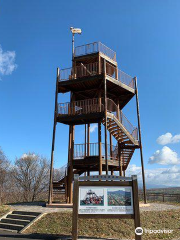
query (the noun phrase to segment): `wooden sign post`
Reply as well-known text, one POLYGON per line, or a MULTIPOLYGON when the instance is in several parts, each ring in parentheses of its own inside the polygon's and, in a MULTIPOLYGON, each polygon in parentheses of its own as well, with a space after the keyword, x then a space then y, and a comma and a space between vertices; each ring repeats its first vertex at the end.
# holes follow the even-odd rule
MULTIPOLYGON (((78 218, 99 218, 104 219, 108 218, 125 219, 134 219, 135 229, 140 226, 140 219, 139 206, 138 191, 137 176, 135 175, 128 177, 111 176, 107 175, 93 176, 79 177, 79 175, 74 175, 73 207, 72 228, 72 240, 78 240, 78 218)), ((141 240, 141 235, 135 234, 135 240, 141 240)))

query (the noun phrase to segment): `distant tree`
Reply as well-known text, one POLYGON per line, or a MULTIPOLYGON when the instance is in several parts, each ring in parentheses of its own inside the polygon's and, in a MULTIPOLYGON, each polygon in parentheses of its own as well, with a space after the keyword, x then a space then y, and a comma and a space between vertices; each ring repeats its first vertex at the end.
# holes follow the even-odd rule
POLYGON ((49 161, 45 158, 40 156, 33 153, 26 153, 28 154, 24 154, 21 158, 17 159, 16 159, 12 173, 14 179, 18 188, 21 189, 24 201, 34 201, 38 196, 40 194, 44 191, 47 191, 48 187, 49 179, 49 161))
POLYGON ((2 150, 0 146, 0 203, 1 205, 3 201, 4 202, 5 195, 6 189, 8 183, 9 177, 8 178, 9 173, 9 169, 10 163, 6 156, 2 150))

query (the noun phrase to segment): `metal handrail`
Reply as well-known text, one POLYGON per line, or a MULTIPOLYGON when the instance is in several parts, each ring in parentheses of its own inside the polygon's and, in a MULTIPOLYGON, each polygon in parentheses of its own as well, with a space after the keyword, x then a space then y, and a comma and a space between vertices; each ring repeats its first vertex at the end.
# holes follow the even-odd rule
MULTIPOLYGON (((81 159, 85 157, 92 156, 98 156, 99 154, 99 144, 97 143, 86 143, 82 144, 74 144, 74 159, 81 159), (89 153, 88 151, 89 148, 89 153)), ((117 158, 117 150, 116 152, 117 147, 113 145, 110 147, 110 144, 108 144, 108 160, 112 160, 110 159, 116 160, 117 158), (112 156, 111 153, 111 149, 112 147, 112 156)), ((105 144, 103 143, 101 144, 102 148, 102 157, 105 157, 105 144)))
POLYGON ((69 68, 63 69, 60 70, 60 77, 59 82, 61 81, 72 80, 83 77, 90 76, 98 75, 99 73, 99 67, 98 62, 94 62, 96 63, 82 64, 73 68, 69 68))
POLYGON ((116 61, 116 52, 115 52, 111 49, 105 45, 100 42, 94 42, 92 43, 91 43, 75 47, 75 51, 74 56, 77 57, 89 54, 94 54, 92 53, 100 52, 107 56, 111 59, 115 61, 116 61))
POLYGON ((132 77, 124 72, 122 70, 118 69, 118 81, 119 81, 134 89, 135 89, 135 82, 133 78, 134 77, 132 77))
MULTIPOLYGON (((104 70, 101 67, 99 70, 99 66, 98 62, 94 62, 96 63, 82 64, 81 62, 81 65, 73 68, 60 69, 60 77, 59 81, 63 81, 72 80, 83 77, 89 76, 93 76, 97 75, 102 74, 104 70)), ((116 67, 106 62, 106 74, 111 77, 124 84, 132 88, 133 89, 135 89, 135 82, 133 78, 132 77, 116 67)))
POLYGON ((106 63, 106 74, 111 77, 128 86, 134 89, 135 89, 135 83, 133 77, 127 74, 121 70, 111 64, 107 62, 106 63))
MULTIPOLYGON (((101 98, 101 102, 99 98, 94 98, 92 99, 88 99, 70 102, 63 103, 59 103, 58 106, 58 114, 61 115, 77 115, 93 113, 98 112, 103 112, 104 110, 103 98, 101 98)), ((107 110, 108 112, 113 114, 117 119, 132 136, 135 140, 138 140, 138 131, 137 127, 134 127, 124 114, 118 107, 115 102, 111 99, 107 98, 107 110)))
POLYGON ((88 99, 76 101, 63 103, 59 103, 58 106, 58 114, 61 115, 76 115, 92 113, 99 112, 103 112, 104 110, 104 106, 101 102, 101 105, 100 102, 98 98, 94 98, 92 99, 88 99))
POLYGON ((107 111, 114 114, 115 116, 121 123, 126 129, 133 137, 134 139, 138 140, 138 130, 136 126, 135 128, 127 118, 123 112, 118 109, 118 107, 112 99, 107 98, 107 111))

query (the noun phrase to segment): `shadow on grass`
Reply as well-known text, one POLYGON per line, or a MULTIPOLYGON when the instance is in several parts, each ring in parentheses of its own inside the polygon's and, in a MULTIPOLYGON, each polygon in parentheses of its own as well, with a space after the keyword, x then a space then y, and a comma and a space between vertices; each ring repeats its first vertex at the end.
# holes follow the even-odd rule
MULTIPOLYGON (((0 239, 4 239, 11 240, 13 239, 18 240, 50 240, 70 240, 73 238, 70 236, 66 235, 62 235, 46 234, 37 234, 39 233, 33 234, 18 234, 8 232, 4 232, 0 231, 0 239)), ((92 237, 87 237, 79 236, 78 239, 92 239, 92 237)), ((102 239, 102 240, 105 238, 99 238, 93 237, 93 239, 102 239)))

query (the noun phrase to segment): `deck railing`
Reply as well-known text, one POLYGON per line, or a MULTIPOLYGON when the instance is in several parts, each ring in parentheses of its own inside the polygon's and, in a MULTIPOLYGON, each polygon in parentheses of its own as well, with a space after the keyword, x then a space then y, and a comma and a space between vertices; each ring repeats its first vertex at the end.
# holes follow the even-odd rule
POLYGON ((134 89, 135 89, 135 85, 133 77, 132 77, 119 69, 116 69, 118 68, 112 65, 113 64, 106 63, 106 74, 111 77, 128 86, 134 89))
POLYGON ((82 64, 81 62, 81 65, 73 68, 69 68, 63 69, 60 70, 60 77, 59 81, 62 81, 71 80, 83 77, 89 76, 93 76, 99 74, 98 63, 99 62, 94 62, 96 63, 82 64))
POLYGON ((107 99, 107 111, 114 114, 116 118, 120 121, 127 131, 132 135, 134 139, 138 140, 138 130, 136 126, 135 128, 127 118, 123 112, 118 109, 118 107, 113 100, 109 99, 107 99))
MULTIPOLYGON (((98 143, 89 143, 84 144, 75 144, 74 147, 74 159, 81 159, 88 156, 98 156, 99 154, 99 147, 98 143)), ((114 160, 117 159, 117 153, 116 149, 117 147, 112 145, 110 148, 110 144, 108 144, 108 158, 109 160, 114 159, 114 160), (112 148, 112 152, 111 154, 111 150, 112 148)), ((101 145, 102 155, 103 158, 105 155, 105 145, 103 142, 101 145)))
POLYGON ((82 64, 82 62, 80 66, 75 67, 74 78, 77 78, 89 76, 93 76, 98 74, 98 62, 94 62, 96 63, 82 64))
POLYGON ((58 114, 61 115, 76 115, 92 113, 105 111, 104 110, 104 105, 100 103, 98 98, 94 98, 92 99, 88 99, 76 101, 74 101, 71 103, 59 103, 58 106, 58 114))
POLYGON ((135 89, 135 83, 133 78, 129 75, 122 71, 118 69, 118 81, 123 83, 128 86, 134 89, 135 89))
POLYGON ((80 45, 82 46, 75 47, 75 51, 74 56, 77 57, 85 55, 92 54, 98 52, 100 52, 107 56, 111 59, 115 61, 116 61, 116 52, 115 52, 100 42, 93 42, 95 43, 91 43, 84 45, 80 45))
MULTIPOLYGON (((76 101, 74 101, 70 103, 69 102, 63 103, 59 103, 58 106, 58 114, 61 115, 77 115, 93 113, 102 112, 104 111, 104 98, 101 98, 101 102, 98 98, 94 98, 92 99, 88 99, 76 101)), ((107 99, 107 111, 110 113, 114 114, 118 121, 120 121, 124 127, 132 136, 135 140, 138 140, 138 129, 131 124, 131 123, 123 113, 123 112, 118 109, 118 107, 113 100, 109 99, 107 99)))
MULTIPOLYGON (((72 80, 79 78, 90 76, 94 76, 103 73, 104 69, 103 71, 102 65, 100 70, 98 62, 94 62, 96 63, 82 64, 81 62, 81 65, 73 68, 60 69, 60 77, 59 81, 63 81, 72 80)), ((108 63, 106 63, 106 73, 107 75, 132 88, 133 89, 135 89, 135 83, 133 78, 129 75, 122 71, 118 69, 114 66, 108 63)))

